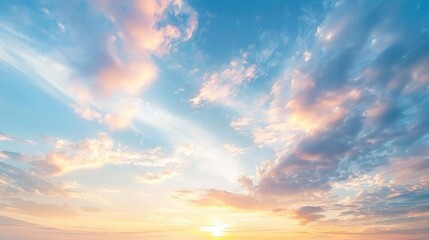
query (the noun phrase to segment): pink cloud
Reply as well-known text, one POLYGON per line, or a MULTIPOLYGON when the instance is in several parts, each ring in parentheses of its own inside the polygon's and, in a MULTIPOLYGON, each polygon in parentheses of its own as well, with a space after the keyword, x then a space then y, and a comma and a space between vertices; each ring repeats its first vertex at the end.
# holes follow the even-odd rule
POLYGON ((196 29, 198 23, 197 18, 197 13, 186 3, 182 1, 158 0, 151 0, 147 1, 130 1, 125 3, 128 13, 125 17, 119 10, 124 3, 103 1, 100 2, 99 6, 119 28, 123 39, 132 50, 146 51, 154 53, 167 53, 172 43, 176 41, 186 41, 190 39, 196 29), (171 13, 179 20, 183 14, 188 19, 178 25, 167 23, 166 14, 171 13))
POLYGON ((109 96, 116 93, 124 93, 128 95, 135 95, 141 92, 145 88, 149 86, 155 79, 157 75, 157 68, 150 60, 145 62, 124 64, 118 65, 114 65, 108 68, 102 70, 99 74, 97 82, 100 90, 103 94, 109 96))
POLYGON ((100 113, 90 108, 91 107, 76 105, 72 105, 72 107, 77 114, 82 118, 88 120, 100 119, 102 116, 100 113))
POLYGON ((345 118, 349 111, 348 106, 361 100, 361 92, 357 89, 352 88, 341 91, 329 91, 321 93, 313 99, 315 84, 313 78, 298 71, 295 71, 289 86, 278 81, 273 84, 270 99, 268 102, 268 108, 265 113, 265 125, 256 129, 252 132, 255 143, 261 146, 276 145, 289 145, 297 142, 304 136, 318 133, 326 130, 345 118))
POLYGON ((82 118, 88 120, 92 120, 97 121, 101 124, 108 126, 111 130, 123 129, 129 126, 132 122, 134 118, 138 113, 141 109, 141 101, 139 98, 129 97, 130 98, 120 97, 122 98, 117 98, 112 101, 106 101, 102 106, 97 108, 108 108, 108 112, 106 113, 99 112, 95 110, 94 111, 95 107, 88 106, 84 103, 76 104, 72 104, 71 106, 78 115, 82 118))
POLYGON ((417 156, 397 157, 391 158, 387 167, 380 172, 381 176, 386 180, 391 180, 392 185, 402 186, 406 185, 413 186, 422 186, 426 187, 429 186, 429 176, 427 173, 429 169, 429 160, 426 156, 427 152, 424 156, 417 156))
POLYGON ((129 1, 123 2, 102 0, 91 3, 95 10, 105 15, 118 30, 105 37, 106 52, 107 60, 105 65, 98 69, 94 76, 96 84, 73 84, 71 91, 76 103, 71 105, 78 115, 87 120, 95 120, 108 126, 112 129, 121 129, 129 126, 135 116, 139 111, 124 104, 119 109, 116 105, 125 102, 121 99, 136 98, 155 81, 158 75, 158 67, 153 60, 154 55, 159 56, 168 54, 173 47, 182 42, 188 41, 196 30, 198 23, 197 13, 186 2, 170 0, 129 1))
POLYGON ((320 214, 320 213, 324 211, 322 207, 316 206, 301 206, 297 211, 296 209, 294 218, 298 219, 302 224, 305 224, 310 223, 310 222, 319 220, 325 217, 324 215, 320 214))
POLYGON ((193 204, 204 207, 212 206, 225 207, 230 207, 234 208, 247 210, 254 209, 261 209, 265 207, 256 199, 251 196, 232 193, 227 191, 214 189, 208 189, 201 192, 192 192, 185 195, 187 197, 188 197, 187 201, 193 204))
POLYGON ((218 70, 208 74, 204 78, 204 82, 197 95, 189 101, 192 106, 197 107, 205 102, 225 105, 231 105, 235 96, 236 96, 239 91, 240 87, 256 78, 257 74, 257 69, 255 64, 251 64, 247 61, 248 53, 244 53, 239 59, 232 60, 229 64, 218 70))

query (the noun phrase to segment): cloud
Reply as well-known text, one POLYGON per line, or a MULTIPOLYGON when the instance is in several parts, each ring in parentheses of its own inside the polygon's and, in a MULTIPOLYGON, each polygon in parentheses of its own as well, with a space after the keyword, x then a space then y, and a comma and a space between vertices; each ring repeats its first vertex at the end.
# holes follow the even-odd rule
POLYGON ((311 52, 307 51, 306 50, 303 54, 304 60, 306 62, 310 61, 312 54, 311 56, 311 52))
POLYGON ((253 179, 244 175, 240 175, 238 179, 238 182, 243 189, 249 193, 253 192, 254 188, 254 186, 253 179))
POLYGON ((251 119, 247 117, 243 117, 241 118, 240 118, 233 120, 230 124, 231 127, 236 130, 239 131, 243 128, 251 124, 251 119))
POLYGON ((78 115, 82 118, 86 120, 102 119, 102 115, 98 112, 90 108, 90 107, 73 104, 72 106, 71 106, 78 115))
POLYGON ((90 138, 75 142, 62 139, 54 139, 50 141, 55 150, 48 153, 31 157, 33 165, 38 169, 46 173, 54 175, 62 175, 72 171, 84 169, 97 169, 109 164, 116 165, 131 165, 147 167, 172 168, 182 166, 185 162, 185 158, 190 153, 183 153, 180 147, 171 155, 165 155, 160 148, 156 148, 144 151, 133 151, 117 143, 105 133, 99 133, 96 138, 90 138))
POLYGON ((82 118, 88 120, 96 121, 107 126, 112 130, 124 129, 130 126, 136 117, 142 109, 142 102, 139 98, 131 97, 126 98, 124 97, 122 98, 116 99, 107 103, 109 109, 109 113, 102 114, 99 112, 81 103, 79 104, 73 104, 71 105, 75 112, 82 118))
POLYGON ((383 169, 382 169, 380 174, 387 179, 392 180, 394 185, 407 185, 414 184, 424 186, 429 185, 429 178, 425 173, 429 167, 429 159, 423 156, 419 155, 420 156, 412 156, 401 158, 394 158, 390 159, 389 164, 383 169))
POLYGON ((318 206, 303 206, 296 210, 295 213, 296 214, 295 218, 301 221, 302 224, 306 224, 311 222, 319 220, 325 217, 323 214, 319 214, 324 211, 322 207, 318 206))
POLYGON ((122 129, 128 127, 132 122, 134 118, 141 110, 142 106, 142 102, 137 98, 124 98, 111 104, 112 113, 105 114, 103 117, 98 119, 99 122, 108 126, 112 129, 122 129))
POLYGON ((232 144, 224 144, 223 146, 224 148, 231 156, 236 157, 242 155, 246 153, 247 149, 238 147, 232 144))
POLYGON ((0 208, 5 212, 14 213, 18 213, 33 216, 52 218, 62 217, 61 218, 67 217, 71 217, 76 216, 76 212, 70 209, 70 207, 66 205, 61 206, 53 204, 43 204, 32 201, 23 200, 18 198, 13 198, 8 200, 6 204, 0 204, 0 208))
POLYGON ((42 159, 34 162, 34 165, 50 174, 56 175, 60 175, 74 170, 83 169, 99 168, 105 164, 112 162, 113 163, 117 158, 113 150, 113 140, 105 134, 99 134, 95 139, 88 139, 75 143, 60 139, 55 141, 54 144, 55 150, 45 155, 40 156, 42 159))
POLYGON ((29 28, 7 18, 0 27, 0 33, 3 37, 1 46, 9 46, 8 49, 0 49, 2 53, 1 60, 10 67, 25 75, 38 87, 55 97, 67 103, 78 115, 87 120, 94 120, 113 129, 121 129, 129 127, 139 109, 123 118, 121 116, 123 109, 129 109, 128 99, 137 97, 157 79, 159 70, 154 58, 167 55, 181 43, 191 39, 198 25, 197 13, 184 1, 130 1, 121 3, 100 0, 86 3, 69 2, 60 4, 53 3, 47 7, 40 3, 34 3, 45 11, 38 11, 19 5, 15 7, 20 9, 30 18, 45 22, 52 22, 60 27, 57 32, 51 31, 52 38, 40 38, 36 35, 28 36, 30 32, 29 28), (96 28, 88 27, 88 22, 104 27, 96 28), (69 44, 64 48, 63 42, 69 44))
POLYGON ((206 102, 217 104, 226 105, 226 106, 231 105, 238 92, 242 86, 254 80, 257 76, 257 68, 255 64, 248 62, 248 57, 249 53, 245 52, 240 58, 232 60, 229 64, 214 72, 204 75, 204 82, 197 95, 193 98, 189 100, 190 103, 194 108, 206 102))
POLYGON ((20 169, 4 162, 0 160, 0 180, 1 184, 0 191, 3 198, 17 196, 21 194, 33 194, 56 195, 63 195, 67 194, 68 190, 62 185, 49 182, 32 172, 20 169))
POLYGON ((15 136, 8 135, 4 133, 0 132, 0 141, 12 141, 20 143, 28 144, 32 145, 36 144, 32 141, 27 139, 20 138, 15 136))
MULTIPOLYGON (((113 61, 102 68, 96 73, 96 87, 95 91, 105 96, 121 96, 118 101, 113 101, 114 107, 107 108, 109 112, 98 118, 99 122, 108 126, 112 129, 120 129, 128 127, 140 109, 129 104, 130 100, 120 100, 124 96, 128 98, 137 96, 157 78, 158 68, 150 55, 165 55, 176 45, 191 38, 198 24, 196 12, 185 2, 179 1, 133 1, 125 3, 119 3, 108 1, 99 1, 94 7, 102 11, 119 30, 117 34, 112 34, 109 53, 113 61), (115 49, 114 44, 123 44, 124 49, 115 49), (124 53, 133 57, 127 58, 120 58, 124 53), (124 118, 123 109, 127 110, 124 118)), ((89 102, 79 104, 101 106, 95 98, 89 102)))
POLYGON ((153 0, 143 2, 137 1, 133 1, 126 3, 119 3, 108 1, 99 1, 98 5, 106 14, 111 21, 117 24, 123 35, 121 35, 125 40, 133 49, 163 52, 172 46, 173 42, 186 41, 190 39, 196 29, 198 23, 197 14, 185 1, 159 1, 153 0), (176 25, 169 21, 168 17, 173 17, 179 24, 176 25), (125 9, 125 14, 120 10, 125 9))
POLYGON ((148 61, 147 62, 131 63, 124 63, 122 67, 119 64, 111 66, 105 69, 102 69, 98 76, 97 81, 98 91, 102 93, 103 95, 110 96, 114 94, 136 95, 146 88, 154 81, 157 76, 158 69, 152 62, 148 61))
POLYGON ((0 159, 10 159, 25 160, 29 160, 30 158, 30 157, 24 154, 21 154, 16 152, 8 151, 4 151, 0 150, 0 159))
MULTIPOLYGON (((391 47, 386 46, 384 50, 374 49, 369 42, 373 38, 381 37, 379 32, 392 32, 396 34, 404 34, 417 29, 397 29, 393 27, 396 11, 385 11, 378 5, 358 5, 344 3, 327 16, 316 32, 316 41, 311 51, 313 57, 321 57, 319 63, 309 61, 299 62, 287 67, 284 72, 274 84, 268 102, 265 126, 252 130, 254 142, 259 145, 273 147, 277 152, 279 157, 259 168, 259 181, 254 188, 267 194, 292 194, 304 191, 329 191, 331 183, 355 176, 354 171, 359 168, 363 172, 383 168, 388 158, 408 149, 413 149, 428 131, 423 125, 424 117, 420 114, 423 108, 422 104, 410 105, 405 102, 415 102, 407 92, 399 92, 393 88, 383 89, 383 81, 390 78, 371 75, 371 80, 365 77, 369 69, 384 71, 391 71, 391 67, 402 65, 393 76, 412 75, 413 65, 419 66, 419 62, 426 58, 428 54, 414 54, 414 50, 403 47, 393 51, 395 55, 390 55, 391 47), (420 134, 415 133, 415 140, 410 139, 406 129, 415 129, 419 124, 420 134), (371 52, 373 58, 369 59, 361 57, 360 52, 371 52), (401 60, 406 52, 414 57, 406 60, 401 60), (348 42, 350 46, 338 47, 338 42, 348 42), (384 14, 389 24, 382 21, 379 14, 384 14), (355 21, 355 14, 360 16, 359 21, 355 21), (382 57, 386 53, 390 57, 382 57), (395 150, 389 151, 389 147, 395 150)), ((417 38, 412 38, 402 37, 389 42, 390 46, 403 46, 402 41, 417 42, 417 38)), ((395 83, 398 88, 406 89, 407 83, 400 85, 395 83)), ((426 44, 418 44, 423 50, 426 44)), ((391 81, 397 81, 394 77, 391 81)))
MULTIPOLYGON (((241 176, 239 182, 245 194, 210 188, 199 199, 202 206, 216 205, 243 208, 249 201, 247 197, 264 204, 269 198, 276 206, 269 209, 282 209, 305 224, 332 215, 332 219, 325 221, 356 221, 356 226, 366 226, 371 219, 380 225, 392 220, 396 224, 415 217, 416 225, 427 222, 427 189, 428 179, 424 173, 427 168, 427 142, 429 134, 427 111, 429 78, 422 66, 428 62, 429 50, 426 34, 421 31, 428 24, 412 16, 413 7, 397 2, 387 9, 383 3, 362 2, 358 3, 342 2, 329 9, 324 19, 312 33, 298 37, 296 55, 291 56, 272 84, 271 91, 263 98, 260 111, 251 117, 239 116, 230 126, 251 136, 256 146, 275 150, 275 157, 261 163, 253 176, 241 176), (411 13, 407 19, 402 18, 404 13, 411 13)), ((212 89, 209 83, 217 87, 220 82, 216 71, 207 82, 207 89, 212 89)), ((213 103, 231 99, 228 94, 213 97, 213 103)), ((192 101, 199 103, 211 101, 198 95, 192 101)), ((231 92, 231 80, 225 92, 231 92)))
POLYGON ((3 226, 34 226, 36 225, 23 221, 8 217, 4 216, 0 216, 0 225, 3 226))
POLYGON ((156 183, 164 181, 167 179, 171 178, 178 174, 178 173, 172 170, 165 170, 158 173, 148 172, 141 174, 138 177, 137 175, 137 179, 144 183, 156 183))
MULTIPOLYGON (((387 5, 383 2, 325 2, 321 19, 314 28, 310 27, 289 38, 287 46, 279 44, 261 51, 247 51, 203 76, 201 85, 188 102, 194 107, 210 104, 236 108, 230 126, 247 137, 266 155, 252 175, 246 165, 246 175, 230 161, 232 156, 242 154, 243 149, 216 141, 197 125, 143 104, 141 94, 153 84, 160 72, 160 67, 156 62, 193 36, 198 25, 197 14, 185 1, 131 1, 127 3, 101 1, 81 4, 80 13, 64 11, 64 19, 56 19, 63 25, 61 39, 71 39, 71 51, 58 50, 45 53, 41 49, 55 49, 39 39, 30 39, 16 29, 24 29, 9 23, 0 25, 0 44, 0 60, 30 77, 36 85, 66 102, 84 119, 96 121, 113 129, 127 128, 136 120, 156 128, 172 143, 172 149, 133 150, 119 144, 106 134, 77 141, 56 138, 50 144, 51 150, 35 156, 1 150, 0 178, 2 194, 10 198, 14 194, 54 194, 64 190, 34 174, 42 172, 48 176, 59 176, 85 169, 96 169, 109 165, 129 165, 141 168, 137 179, 145 183, 154 183, 177 176, 189 159, 199 158, 195 166, 208 174, 235 179, 240 176, 237 183, 241 188, 189 190, 178 194, 191 204, 203 207, 215 206, 283 214, 304 224, 317 221, 345 228, 359 226, 363 233, 372 233, 370 225, 415 229, 428 222, 428 163, 429 118, 427 113, 429 77, 429 43, 427 35, 427 6, 396 1, 387 5), (275 69, 267 67, 276 51, 290 54, 286 60, 271 64, 275 69), (24 171, 11 163, 14 158, 26 167, 24 171), (177 146, 191 141, 199 143, 197 147, 177 146), (268 90, 255 81, 260 78, 266 81, 268 90), (95 22, 99 28, 92 29, 87 22, 95 22), (264 68, 274 71, 268 75, 264 68), (259 88, 245 91, 247 87, 259 88)), ((59 205, 21 202, 22 206, 33 206, 38 209, 63 207, 59 205)), ((9 135, 0 134, 0 140, 18 141, 9 135)), ((258 161, 258 156, 249 156, 252 163, 258 161)))
MULTIPOLYGON (((354 196, 347 198, 347 203, 348 205, 342 208, 339 216, 352 221, 357 221, 356 224, 361 225, 366 225, 368 220, 372 221, 372 223, 387 224, 396 224, 400 223, 413 222, 417 225, 422 221, 427 221, 426 215, 429 209, 429 205, 426 203, 429 195, 427 191, 420 187, 415 187, 395 186, 388 183, 382 184, 376 184, 369 182, 369 184, 358 184, 357 187, 364 187, 365 190, 358 191, 358 193, 354 196)), ((380 179, 379 177, 368 180, 372 181, 380 179)))
POLYGON ((389 220, 393 222, 398 222, 406 221, 407 218, 425 216, 429 208, 425 201, 429 198, 428 192, 425 190, 429 183, 428 179, 424 173, 427 168, 427 159, 419 154, 418 157, 412 155, 404 158, 395 158, 391 159, 381 168, 376 172, 355 177, 343 182, 339 182, 335 184, 335 189, 352 193, 344 201, 350 206, 346 209, 342 209, 341 215, 353 218, 370 218, 374 221, 384 222, 389 220))
POLYGON ((256 187, 258 191, 267 194, 295 194, 308 191, 326 191, 330 189, 329 183, 331 178, 339 176, 337 170, 340 164, 340 160, 347 157, 353 147, 352 143, 360 129, 361 122, 360 117, 342 122, 335 130, 327 130, 318 134, 313 134, 303 139, 293 148, 275 161, 275 163, 268 163, 260 167, 258 173, 260 180, 256 187))
POLYGON ((176 197, 184 199, 188 202, 195 205, 203 207, 215 206, 216 207, 230 207, 243 210, 262 209, 264 205, 255 198, 251 196, 247 195, 238 194, 222 190, 212 189, 205 189, 207 190, 195 191, 179 191, 176 197))
POLYGON ((19 161, 26 164, 30 164, 31 169, 30 173, 8 164, 0 162, 3 167, 0 172, 1 180, 11 185, 10 189, 5 188, 3 192, 26 191, 45 192, 49 190, 61 191, 56 186, 37 177, 38 175, 59 176, 75 171, 87 169, 98 169, 108 165, 129 165, 148 169, 135 177, 143 183, 151 183, 160 182, 173 177, 179 174, 191 159, 194 159, 198 154, 193 146, 189 144, 179 145, 170 153, 160 148, 156 148, 140 151, 135 151, 114 141, 111 137, 104 133, 100 133, 94 138, 89 138, 74 142, 64 139, 47 138, 47 143, 54 149, 42 154, 34 154, 24 155, 19 153, 4 151, 0 151, 0 159, 12 161, 19 161))

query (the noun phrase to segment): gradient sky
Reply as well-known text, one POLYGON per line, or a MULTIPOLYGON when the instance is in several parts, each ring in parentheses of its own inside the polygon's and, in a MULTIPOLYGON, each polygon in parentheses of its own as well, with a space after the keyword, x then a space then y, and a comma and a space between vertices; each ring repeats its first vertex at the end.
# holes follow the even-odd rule
POLYGON ((139 1, 81 0, 60 1, 0 0, 0 240, 111 240, 134 239, 198 240, 202 239, 277 239, 418 240, 429 239, 429 67, 429 0, 310 1, 144 0, 139 1))

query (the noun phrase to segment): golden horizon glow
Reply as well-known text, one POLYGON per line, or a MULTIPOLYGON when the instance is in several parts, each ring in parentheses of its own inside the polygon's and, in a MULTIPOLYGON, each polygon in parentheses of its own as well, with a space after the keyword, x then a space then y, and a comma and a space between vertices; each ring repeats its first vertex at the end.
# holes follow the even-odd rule
POLYGON ((212 226, 205 226, 201 227, 201 231, 210 233, 213 237, 219 238, 225 236, 227 232, 226 229, 231 225, 225 224, 219 221, 215 221, 212 226))

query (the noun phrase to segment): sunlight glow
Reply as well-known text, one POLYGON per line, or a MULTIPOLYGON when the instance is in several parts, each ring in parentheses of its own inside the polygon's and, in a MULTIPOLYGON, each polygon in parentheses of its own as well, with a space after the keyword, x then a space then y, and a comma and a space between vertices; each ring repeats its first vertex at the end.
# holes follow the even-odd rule
POLYGON ((201 231, 210 233, 213 237, 221 237, 225 235, 225 231, 230 225, 219 222, 217 222, 210 226, 207 226, 201 227, 201 231))

